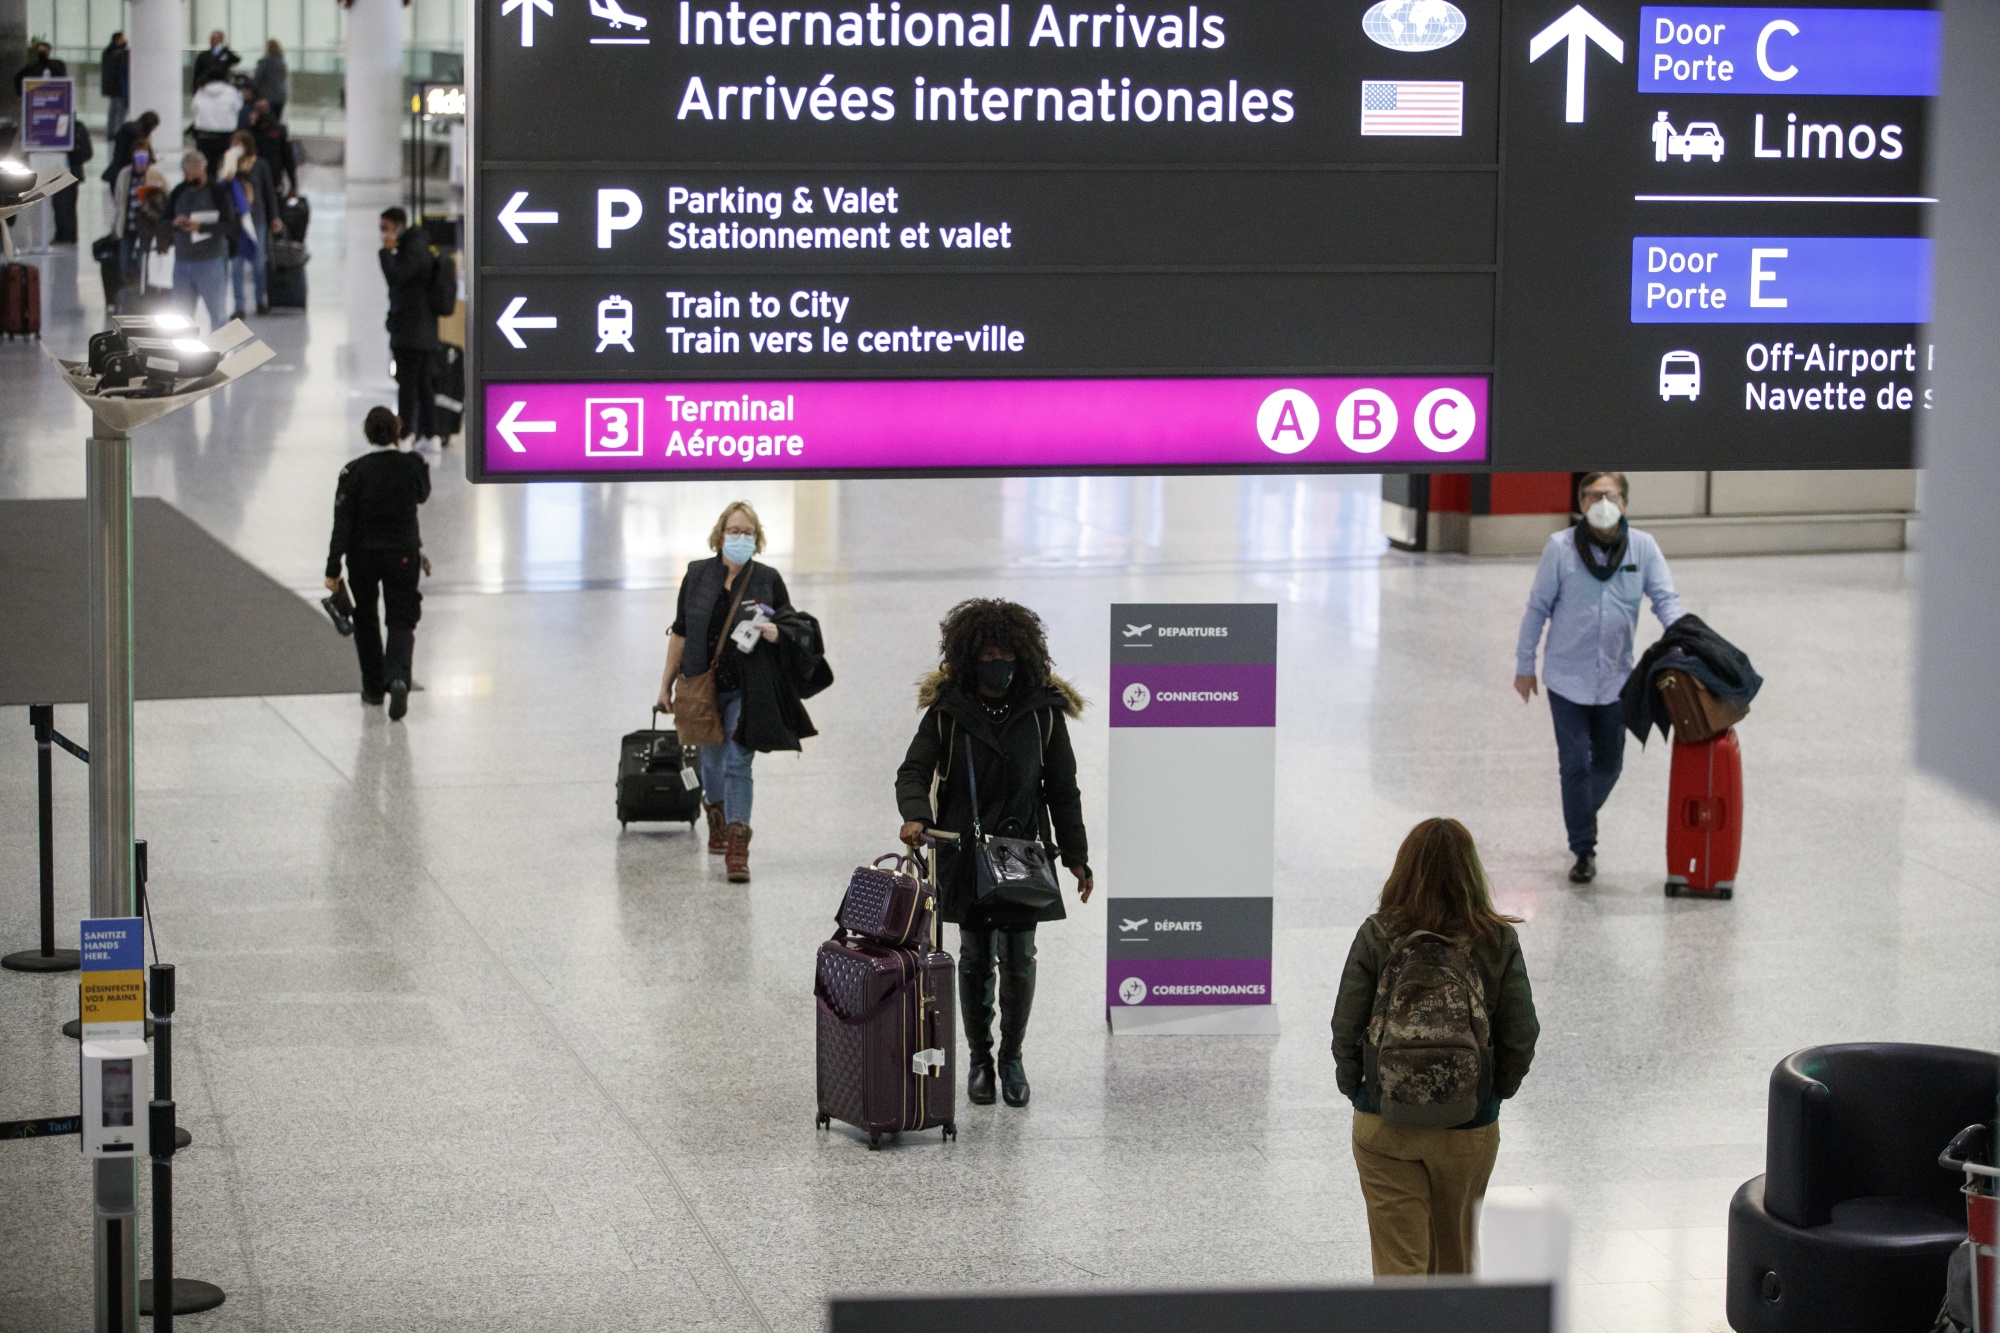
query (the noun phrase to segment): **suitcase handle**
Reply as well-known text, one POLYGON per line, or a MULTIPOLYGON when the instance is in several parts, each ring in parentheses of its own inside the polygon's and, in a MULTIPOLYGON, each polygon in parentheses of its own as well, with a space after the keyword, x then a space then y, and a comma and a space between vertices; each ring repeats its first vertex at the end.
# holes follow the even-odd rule
POLYGON ((1688 797, 1684 803, 1683 822, 1686 827, 1700 829, 1704 828, 1719 831, 1727 827, 1727 801, 1720 797, 1688 797))

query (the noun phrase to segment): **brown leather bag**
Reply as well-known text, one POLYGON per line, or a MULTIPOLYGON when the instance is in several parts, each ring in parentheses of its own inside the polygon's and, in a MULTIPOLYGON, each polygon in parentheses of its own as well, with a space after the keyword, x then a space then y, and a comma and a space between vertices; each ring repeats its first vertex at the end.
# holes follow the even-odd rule
MULTIPOLYGON (((716 697, 716 661, 711 659, 707 671, 695 676, 683 675, 676 683, 672 700, 676 731, 681 744, 693 746, 720 745, 727 739, 716 697)), ((727 600, 734 611, 738 587, 745 582, 752 562, 746 562, 729 586, 727 600)), ((717 642, 716 656, 729 649, 728 628, 726 624, 717 642)))
POLYGON ((1708 741, 1728 730, 1748 714, 1749 708, 1720 700, 1692 675, 1684 671, 1667 671, 1658 676, 1654 684, 1661 694, 1672 727, 1674 742, 1681 744, 1694 744, 1708 741))

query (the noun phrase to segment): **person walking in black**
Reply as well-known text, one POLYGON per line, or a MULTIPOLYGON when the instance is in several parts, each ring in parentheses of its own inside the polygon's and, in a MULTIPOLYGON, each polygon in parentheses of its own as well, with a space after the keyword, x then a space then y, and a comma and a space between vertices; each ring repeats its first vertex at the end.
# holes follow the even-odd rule
POLYGON ((30 78, 58 78, 67 76, 66 62, 53 57, 52 46, 46 41, 36 41, 31 60, 14 75, 14 85, 17 98, 22 94, 25 81, 30 78))
POLYGON ((959 984, 968 1059, 968 1099, 982 1106, 994 1102, 996 1073, 993 1027, 998 973, 999 1040, 997 1078, 1007 1105, 1026 1106, 1031 1093, 1023 1062, 1023 1044, 1036 984, 1035 926, 1067 916, 1059 898, 1042 910, 978 902, 974 843, 973 789, 978 789, 980 829, 990 834, 1052 841, 1077 882, 1078 900, 1088 902, 1093 889, 1076 763, 1066 724, 1085 707, 1081 694, 1052 671, 1042 621, 1032 610, 1007 600, 978 598, 955 605, 941 624, 940 664, 919 685, 918 703, 925 711, 895 780, 902 841, 916 848, 929 827, 955 833, 957 842, 938 846, 939 916, 959 926, 959 984))
POLYGON ((421 455, 395 448, 402 431, 396 415, 380 405, 369 412, 362 428, 373 451, 349 463, 339 474, 325 579, 328 590, 338 592, 344 558, 354 607, 354 638, 361 675, 363 703, 379 706, 387 694, 391 721, 405 717, 411 680, 415 628, 420 618, 422 597, 418 585, 423 563, 418 508, 430 495, 429 467, 421 455), (385 604, 387 632, 386 651, 377 614, 378 597, 385 604))
POLYGON ((407 213, 400 207, 390 207, 380 214, 380 265, 389 289, 389 307, 386 321, 398 388, 398 411, 405 435, 420 439, 437 435, 434 419, 434 391, 431 378, 431 357, 439 346, 436 316, 429 305, 428 290, 435 260, 422 228, 409 226, 407 213))
POLYGON ((113 33, 100 58, 100 87, 108 107, 105 134, 107 141, 112 141, 125 121, 129 107, 130 48, 124 32, 113 33))

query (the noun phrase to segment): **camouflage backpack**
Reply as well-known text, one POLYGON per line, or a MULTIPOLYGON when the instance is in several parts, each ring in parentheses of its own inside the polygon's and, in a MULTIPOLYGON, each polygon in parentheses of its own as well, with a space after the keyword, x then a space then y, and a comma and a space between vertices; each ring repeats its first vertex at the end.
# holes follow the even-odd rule
POLYGON ((1364 1078, 1379 1090, 1379 1115, 1388 1123, 1413 1127, 1445 1128, 1461 1124, 1476 1115, 1492 1084, 1491 1032, 1482 980, 1475 966, 1469 942, 1454 940, 1429 931, 1415 931, 1395 940, 1380 975, 1364 1046, 1364 1078))

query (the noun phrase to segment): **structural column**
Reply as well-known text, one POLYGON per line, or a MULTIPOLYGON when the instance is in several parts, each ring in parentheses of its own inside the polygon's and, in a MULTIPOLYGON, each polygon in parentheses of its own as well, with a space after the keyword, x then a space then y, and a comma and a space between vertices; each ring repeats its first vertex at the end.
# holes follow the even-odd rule
POLYGON ((134 119, 145 110, 155 111, 161 122, 151 136, 155 155, 171 179, 177 179, 185 123, 182 84, 183 55, 186 33, 182 0, 129 0, 130 94, 128 118, 134 119))
MULTIPOLYGON (((91 915, 96 919, 136 916, 135 896, 132 702, 133 698, 130 438, 101 423, 95 425, 86 456, 89 599, 89 750, 91 915)), ((138 1291, 135 1259, 136 1161, 99 1160, 94 1163, 94 1326, 99 1333, 138 1329, 138 1291)))
POLYGON ((396 182, 401 176, 401 130, 404 115, 402 22, 404 13, 399 0, 354 0, 346 18, 345 71, 346 121, 345 169, 348 183, 396 182))

